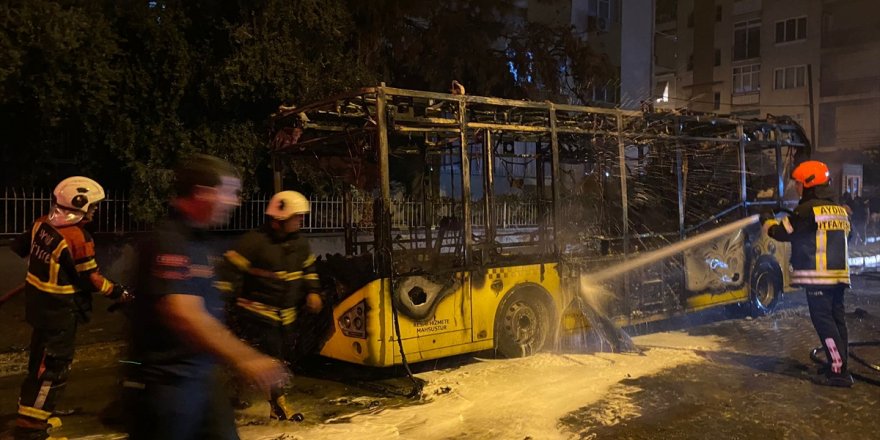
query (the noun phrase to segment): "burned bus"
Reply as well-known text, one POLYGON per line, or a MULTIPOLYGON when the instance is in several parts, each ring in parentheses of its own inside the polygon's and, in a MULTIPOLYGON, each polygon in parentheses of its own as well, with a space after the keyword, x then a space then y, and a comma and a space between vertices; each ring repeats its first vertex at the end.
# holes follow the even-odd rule
MULTIPOLYGON (((743 120, 705 115, 643 112, 400 89, 380 85, 293 108, 282 107, 273 117, 271 144, 277 189, 285 189, 292 174, 312 173, 324 190, 336 193, 343 199, 344 254, 322 256, 323 278, 331 290, 334 332, 320 350, 323 356, 364 365, 387 366, 486 350, 514 358, 552 347, 558 332, 588 330, 593 323, 581 311, 583 277, 770 207, 782 208, 797 197, 787 178, 791 168, 811 154, 802 129, 790 119, 743 120)), ((601 282, 607 297, 604 313, 620 325, 633 325, 715 306, 733 306, 756 315, 770 312, 788 286, 787 245, 766 239, 756 224, 601 282)))

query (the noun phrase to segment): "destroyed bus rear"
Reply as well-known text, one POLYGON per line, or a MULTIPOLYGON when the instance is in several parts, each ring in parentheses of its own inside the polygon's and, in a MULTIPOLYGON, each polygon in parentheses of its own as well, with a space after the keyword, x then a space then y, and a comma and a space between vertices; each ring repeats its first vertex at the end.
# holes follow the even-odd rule
MULTIPOLYGON (((334 333, 320 351, 325 356, 359 364, 386 366, 402 363, 401 348, 409 362, 492 349, 504 356, 519 356, 554 347, 557 333, 588 332, 595 323, 581 313, 585 290, 594 290, 581 278, 769 207, 781 207, 796 196, 788 184, 789 169, 810 154, 802 129, 789 119, 745 120, 706 116, 652 113, 407 90, 382 86, 367 88, 312 104, 281 110, 273 119, 272 149, 278 189, 287 189, 291 175, 311 174, 312 189, 339 194, 344 202, 341 215, 345 253, 322 256, 323 277, 332 292, 334 333)), ((598 308, 619 325, 631 325, 725 304, 757 315, 771 311, 788 284, 787 245, 767 240, 754 225, 604 281, 598 286, 606 294, 598 308)))

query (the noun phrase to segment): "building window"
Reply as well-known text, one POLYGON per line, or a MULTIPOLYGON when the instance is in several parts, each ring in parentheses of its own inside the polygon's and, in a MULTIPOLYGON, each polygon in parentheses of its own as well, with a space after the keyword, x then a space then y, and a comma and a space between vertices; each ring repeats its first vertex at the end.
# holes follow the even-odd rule
POLYGON ((794 66, 776 69, 774 71, 774 89, 791 89, 805 87, 806 70, 806 66, 802 65, 800 66, 794 66))
POLYGON ((610 22, 612 17, 611 16, 611 0, 589 0, 587 7, 588 15, 603 18, 610 22))
POLYGON ((739 60, 755 58, 760 57, 760 34, 761 22, 759 19, 740 22, 734 24, 734 41, 733 60, 739 60))
POLYGON ((806 38, 806 17, 799 17, 776 22, 776 43, 780 43, 807 39, 806 38))
POLYGON ((589 92, 593 101, 603 103, 609 103, 613 104, 618 102, 617 95, 617 87, 612 84, 608 84, 603 86, 596 86, 592 88, 589 92))
POLYGON ((719 49, 715 49, 714 54, 714 66, 718 67, 719 66, 721 65, 721 50, 719 49))
POLYGON ((752 64, 750 65, 739 66, 733 68, 733 86, 734 94, 743 94, 757 92, 760 90, 760 64, 752 64))
POLYGON ((721 5, 717 5, 716 8, 716 13, 715 18, 716 22, 720 22, 722 21, 723 13, 723 9, 721 5))
POLYGON ((686 67, 688 72, 693 70, 693 54, 690 54, 688 58, 687 65, 686 67))
POLYGON ((691 11, 687 19, 687 27, 689 28, 693 28, 694 26, 694 13, 695 12, 691 11))
POLYGON ((849 175, 845 174, 843 179, 845 183, 843 190, 849 192, 853 196, 861 196, 862 191, 861 176, 857 175, 849 175))
POLYGON ((713 101, 713 108, 714 110, 718 110, 720 109, 721 101, 721 93, 719 92, 714 92, 713 101))
POLYGON ((588 20, 593 22, 588 24, 589 31, 608 31, 612 22, 613 15, 612 0, 588 0, 587 9, 588 20))

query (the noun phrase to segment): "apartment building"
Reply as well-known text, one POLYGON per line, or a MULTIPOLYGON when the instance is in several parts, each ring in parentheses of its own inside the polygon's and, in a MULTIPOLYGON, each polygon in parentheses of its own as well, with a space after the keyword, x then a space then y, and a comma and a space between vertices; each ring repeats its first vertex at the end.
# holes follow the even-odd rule
MULTIPOLYGON (((865 152, 880 147, 880 15, 876 14, 877 0, 823 0, 822 18, 820 86, 818 100, 818 141, 820 154, 828 160, 840 164, 842 168, 839 181, 842 190, 849 189, 852 193, 862 194, 866 181, 874 186, 871 196, 880 196, 880 176, 863 176, 858 164, 867 158, 865 152)), ((880 210, 876 205, 872 210, 880 210)))
POLYGON ((618 77, 616 81, 597 86, 589 97, 589 102, 631 109, 639 108, 641 101, 650 98, 652 91, 653 66, 651 62, 652 53, 654 0, 521 0, 518 5, 526 10, 525 19, 534 22, 558 25, 569 25, 596 50, 607 55, 610 63, 618 69, 618 77))
POLYGON ((875 0, 657 0, 654 42, 654 99, 657 107, 727 114, 745 118, 787 114, 802 124, 811 139, 818 158, 829 161, 839 189, 861 193, 863 188, 861 160, 866 150, 880 146, 880 15, 871 13, 875 0))

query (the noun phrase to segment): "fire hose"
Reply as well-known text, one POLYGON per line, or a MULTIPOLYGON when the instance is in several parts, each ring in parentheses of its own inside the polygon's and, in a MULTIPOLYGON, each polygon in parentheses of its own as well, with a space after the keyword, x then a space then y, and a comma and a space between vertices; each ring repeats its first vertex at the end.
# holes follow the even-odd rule
MULTIPOLYGON (((404 396, 408 398, 416 398, 421 396, 421 392, 423 388, 424 383, 417 379, 412 372, 407 361, 403 345, 399 323, 399 315, 395 301, 391 300, 391 305, 394 328, 403 366, 412 385, 410 392, 404 396)), ((391 269, 389 276, 389 285, 394 287, 394 280, 395 276, 392 253, 389 249, 385 249, 388 260, 388 264, 391 269)), ((383 294, 384 296, 384 287, 385 283, 381 283, 383 294)))
POLYGON ((0 306, 12 299, 14 297, 23 292, 25 287, 25 283, 21 283, 21 284, 8 291, 0 297, 0 306))

